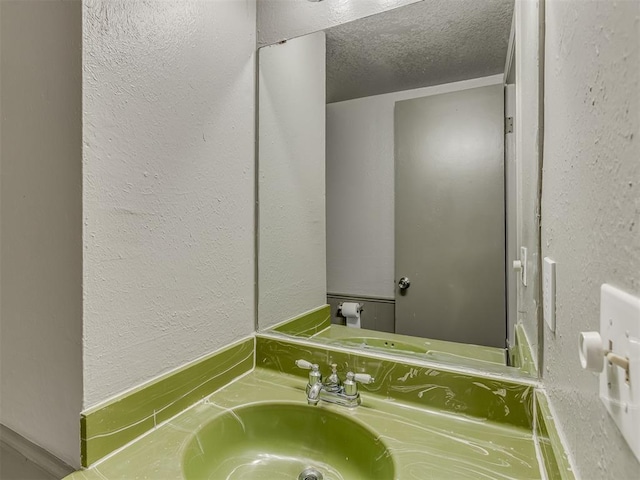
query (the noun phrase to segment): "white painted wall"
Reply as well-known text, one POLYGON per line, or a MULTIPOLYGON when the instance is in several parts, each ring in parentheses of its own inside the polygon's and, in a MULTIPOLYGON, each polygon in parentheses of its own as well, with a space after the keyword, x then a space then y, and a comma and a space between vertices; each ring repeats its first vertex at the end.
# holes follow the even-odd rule
POLYGON ((539 50, 539 20, 540 0, 520 0, 515 2, 516 31, 515 35, 516 87, 516 116, 515 120, 517 195, 518 199, 517 212, 518 223, 517 240, 518 252, 521 245, 528 249, 527 266, 527 287, 518 282, 517 299, 518 321, 522 323, 536 363, 540 346, 540 331, 538 323, 542 321, 539 282, 539 215, 539 173, 540 169, 539 154, 539 103, 540 99, 539 88, 540 55, 539 50))
POLYGON ((320 2, 311 2, 304 0, 258 0, 257 23, 258 46, 268 45, 283 40, 315 32, 344 23, 422 0, 324 0, 320 2))
POLYGON ((0 422, 74 466, 80 464, 79 417, 82 406, 82 214, 81 52, 82 44, 81 1, 4 1, 0 2, 1 22, 0 32, 2 82, 0 92, 1 112, 1 220, 0 281, 2 285, 0 304, 0 422))
POLYGON ((258 273, 259 296, 258 315, 260 328, 266 328, 326 303, 325 178, 325 33, 320 32, 263 48, 259 52, 259 263, 258 273))
POLYGON ((602 283, 610 283, 636 296, 640 295, 640 90, 640 2, 616 2, 548 1, 546 7, 545 98, 545 129, 542 202, 542 254, 557 261, 557 328, 555 336, 545 327, 544 346, 544 384, 550 396, 552 406, 577 468, 579 479, 608 478, 625 479, 638 478, 640 467, 598 397, 598 377, 580 369, 576 348, 579 332, 599 329, 599 290, 602 283))
POLYGON ((327 105, 326 183, 327 201, 327 291, 332 293, 395 298, 394 267, 394 106, 398 101, 503 83, 503 74, 487 77, 339 102, 327 105))
POLYGON ((85 0, 83 15, 83 143, 84 297, 84 404, 85 408, 247 335, 254 331, 254 100, 255 0, 148 2, 140 0, 85 0))

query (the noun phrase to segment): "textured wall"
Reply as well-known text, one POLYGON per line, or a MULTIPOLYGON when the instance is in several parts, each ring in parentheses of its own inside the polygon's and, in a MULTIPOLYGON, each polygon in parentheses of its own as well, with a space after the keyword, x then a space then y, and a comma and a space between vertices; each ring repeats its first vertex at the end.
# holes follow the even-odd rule
POLYGON ((258 0, 257 24, 258 46, 268 45, 283 40, 315 32, 360 18, 421 0, 325 0, 318 2, 312 2, 304 0, 258 0))
POLYGON ((263 48, 259 51, 259 87, 260 101, 259 124, 259 293, 258 317, 260 329, 266 328, 320 306, 326 303, 325 172, 325 38, 324 31, 263 48))
POLYGON ((580 369, 576 347, 579 331, 599 329, 599 288, 602 283, 610 283, 636 296, 640 294, 640 25, 640 3, 635 1, 610 2, 592 1, 549 1, 546 6, 545 103, 545 137, 542 209, 542 252, 557 261, 557 330, 554 336, 545 328, 544 383, 550 396, 551 403, 581 478, 637 478, 640 467, 598 397, 598 377, 580 369))
POLYGON ((80 466, 79 415, 82 405, 82 187, 81 84, 81 1, 2 1, 1 5, 1 152, 1 254, 0 395, 0 422, 72 465, 80 466))
POLYGON ((327 179, 326 183, 327 199, 327 290, 332 293, 395 298, 394 265, 394 116, 395 102, 415 98, 502 83, 502 75, 476 79, 334 103, 327 105, 327 179))
POLYGON ((124 0, 85 0, 83 32, 83 102, 84 332, 84 404, 88 406, 214 350, 254 330, 254 98, 255 0, 156 2, 124 0))
POLYGON ((534 356, 537 362, 540 345, 539 338, 539 324, 541 317, 540 293, 538 284, 539 246, 539 184, 539 98, 539 14, 540 4, 539 0, 522 0, 515 3, 515 13, 517 25, 515 42, 516 78, 516 114, 515 123, 518 202, 517 211, 517 246, 528 247, 527 274, 527 287, 518 282, 518 321, 522 322, 534 356))

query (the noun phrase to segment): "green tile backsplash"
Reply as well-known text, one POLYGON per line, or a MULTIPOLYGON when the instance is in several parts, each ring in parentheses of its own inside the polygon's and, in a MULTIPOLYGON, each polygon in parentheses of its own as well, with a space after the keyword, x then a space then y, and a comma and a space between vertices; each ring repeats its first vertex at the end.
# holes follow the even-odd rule
POLYGON ((162 423, 251 369, 254 363, 254 338, 250 337, 234 344, 139 387, 108 402, 89 409, 81 414, 81 447, 82 465, 86 467, 162 423))
POLYGON ((532 352, 531 347, 526 336, 523 325, 520 323, 516 325, 515 332, 515 344, 511 350, 512 361, 512 365, 520 369, 524 373, 526 373, 532 376, 537 376, 537 367, 532 352))
POLYGON ((533 385, 500 379, 487 378, 477 375, 451 371, 446 369, 412 365, 410 361, 402 362, 357 353, 335 350, 326 346, 315 346, 309 344, 257 335, 256 344, 256 366, 277 370, 305 378, 308 372, 295 367, 294 361, 300 358, 319 364, 323 373, 327 375, 329 363, 337 363, 342 376, 349 370, 368 373, 375 377, 375 384, 361 386, 363 392, 369 391, 390 399, 417 404, 422 407, 433 408, 482 419, 505 423, 530 429, 532 428, 533 385))
POLYGON ((289 335, 301 337, 310 337, 331 326, 330 314, 331 316, 330 306, 327 304, 285 322, 273 328, 273 331, 289 335))
POLYGON ((536 414, 535 431, 540 449, 548 480, 574 480, 575 478, 564 447, 558 432, 545 394, 538 389, 535 393, 536 407, 536 414))

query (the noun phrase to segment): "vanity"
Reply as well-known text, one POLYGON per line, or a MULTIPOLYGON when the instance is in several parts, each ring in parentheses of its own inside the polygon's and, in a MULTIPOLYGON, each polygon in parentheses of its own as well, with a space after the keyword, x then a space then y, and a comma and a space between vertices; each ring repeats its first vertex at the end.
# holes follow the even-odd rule
MULTIPOLYGON (((482 375, 471 370, 450 370, 441 366, 399 361, 375 354, 365 355, 344 349, 325 349, 297 340, 289 340, 257 334, 251 360, 256 362, 239 376, 177 415, 152 428, 136 440, 110 453, 86 470, 74 473, 67 479, 169 478, 346 480, 351 479, 502 478, 508 479, 573 478, 549 414, 545 397, 533 381, 517 381, 496 375, 482 375), (359 385, 360 405, 350 407, 321 400, 315 405, 308 405, 309 370, 295 364, 303 357, 316 364, 328 376, 334 363, 340 380, 344 381, 347 369, 371 374, 372 382, 359 385)), ((221 355, 214 363, 227 367, 225 356, 221 355)), ((128 398, 117 399, 129 410, 128 398)))

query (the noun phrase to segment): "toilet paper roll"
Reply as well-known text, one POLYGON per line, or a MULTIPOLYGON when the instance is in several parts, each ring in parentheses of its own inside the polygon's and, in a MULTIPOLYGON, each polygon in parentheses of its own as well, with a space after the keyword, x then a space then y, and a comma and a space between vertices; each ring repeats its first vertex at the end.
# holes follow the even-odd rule
POLYGON ((354 328, 361 328, 360 317, 360 306, 358 303, 350 302, 343 302, 341 310, 342 314, 346 319, 346 326, 354 328))
POLYGON ((590 371, 599 373, 602 371, 604 364, 604 350, 601 337, 598 332, 580 332, 579 350, 580 360, 582 368, 590 371))

